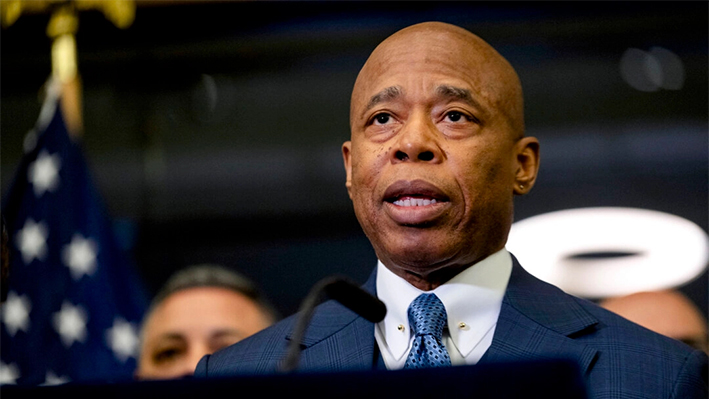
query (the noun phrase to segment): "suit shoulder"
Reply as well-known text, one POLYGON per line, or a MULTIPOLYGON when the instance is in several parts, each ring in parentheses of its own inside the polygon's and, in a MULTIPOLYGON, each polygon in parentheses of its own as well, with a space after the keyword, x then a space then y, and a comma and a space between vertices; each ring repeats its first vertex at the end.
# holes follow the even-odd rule
POLYGON ((591 398, 622 397, 707 398, 707 354, 679 341, 654 332, 609 311, 588 300, 567 295, 597 321, 569 337, 594 349, 597 353, 587 380, 591 398))
POLYGON ((686 356, 693 351, 693 348, 677 340, 665 336, 650 330, 622 317, 621 316, 603 308, 589 300, 573 297, 575 301, 598 320, 598 324, 594 327, 596 332, 602 336, 620 342, 630 341, 640 346, 648 346, 677 353, 682 357, 686 356))
POLYGON ((643 353, 649 356, 662 356, 666 359, 671 359, 678 362, 682 362, 694 355, 706 357, 705 353, 680 341, 655 332, 637 324, 599 306, 592 303, 588 310, 600 320, 596 329, 600 335, 606 337, 609 342, 608 346, 612 348, 634 350, 642 349, 643 353))
POLYGON ((297 316, 293 315, 263 330, 232 345, 222 349, 207 357, 203 358, 198 366, 196 376, 201 377, 222 377, 243 374, 263 374, 276 372, 287 351, 287 337, 291 332, 297 316))

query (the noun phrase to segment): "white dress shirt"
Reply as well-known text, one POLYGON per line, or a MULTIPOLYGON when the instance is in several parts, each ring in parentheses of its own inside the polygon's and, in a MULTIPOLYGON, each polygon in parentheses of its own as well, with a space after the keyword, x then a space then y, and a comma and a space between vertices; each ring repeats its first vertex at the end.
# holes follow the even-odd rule
MULTIPOLYGON (((428 293, 435 293, 446 308, 448 322, 443 334, 443 342, 447 349, 453 365, 476 364, 490 346, 501 307, 502 301, 512 269, 512 260, 508 251, 502 249, 463 271, 452 279, 428 293)), ((394 274, 379 261, 377 267, 376 286, 378 298, 385 303, 388 311, 384 319, 375 326, 375 337, 387 369, 403 369, 414 338, 408 321, 408 307, 413 300, 424 292, 416 288, 400 277, 394 274)))

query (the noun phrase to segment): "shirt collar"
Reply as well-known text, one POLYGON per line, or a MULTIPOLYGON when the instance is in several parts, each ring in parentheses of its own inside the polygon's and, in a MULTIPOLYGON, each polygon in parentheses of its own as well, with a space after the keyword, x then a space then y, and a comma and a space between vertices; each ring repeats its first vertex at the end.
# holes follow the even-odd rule
MULTIPOLYGON (((511 256, 506 250, 502 249, 463 271, 444 284, 429 292, 436 294, 445 306, 448 318, 448 330, 452 342, 463 357, 467 356, 496 323, 512 268, 511 256)), ((379 261, 377 267, 377 296, 387 305, 387 313, 383 321, 377 325, 386 343, 386 348, 395 360, 407 354, 411 334, 407 314, 409 304, 423 292, 392 272, 379 261)))

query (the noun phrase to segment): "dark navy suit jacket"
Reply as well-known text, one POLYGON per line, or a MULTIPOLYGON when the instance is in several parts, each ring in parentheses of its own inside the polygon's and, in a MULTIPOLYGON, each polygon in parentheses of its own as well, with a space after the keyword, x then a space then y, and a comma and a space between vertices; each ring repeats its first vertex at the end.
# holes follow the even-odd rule
MULTIPOLYGON (((571 296, 527 273, 513 257, 513 268, 491 346, 478 364, 556 359, 570 359, 576 361, 582 370, 591 398, 707 398, 707 355, 678 341, 657 334, 628 321, 585 300, 571 296)), ((304 337, 299 369, 316 372, 371 370, 377 362, 378 353, 374 336, 374 325, 336 302, 330 300, 319 306, 304 337)), ((198 377, 221 377, 238 375, 274 373, 285 356, 297 314, 236 344, 201 359, 194 374, 198 377)), ((375 272, 362 288, 375 294, 375 272)))

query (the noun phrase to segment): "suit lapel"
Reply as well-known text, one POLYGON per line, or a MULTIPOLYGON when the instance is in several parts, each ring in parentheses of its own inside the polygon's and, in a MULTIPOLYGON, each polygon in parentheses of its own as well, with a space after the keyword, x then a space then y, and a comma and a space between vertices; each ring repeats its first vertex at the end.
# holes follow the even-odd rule
POLYGON ((492 343, 481 362, 501 362, 542 359, 555 359, 564 358, 576 361, 580 365, 582 373, 586 373, 591 366, 597 353, 595 349, 577 341, 572 338, 593 330, 598 321, 574 300, 557 288, 541 281, 527 273, 513 256, 513 269, 504 299, 492 343))
MULTIPOLYGON (((325 371, 358 370, 368 370, 373 367, 375 350, 374 324, 361 317, 335 301, 328 301, 318 307, 303 338, 302 344, 303 348, 299 367, 306 369, 319 369, 325 371)), ((376 269, 362 288, 375 296, 376 269)), ((291 340, 291 334, 287 335, 286 339, 291 340)))

